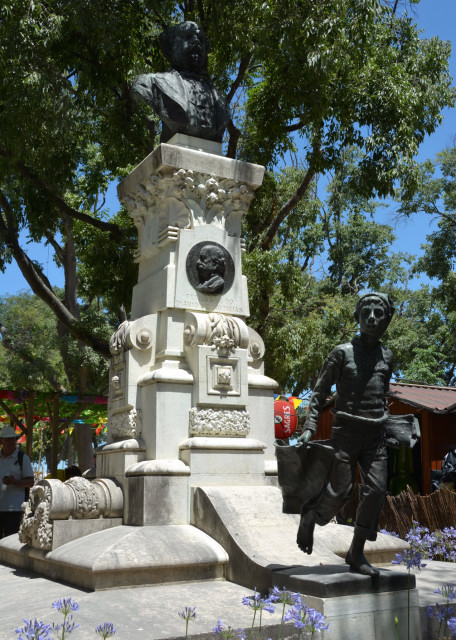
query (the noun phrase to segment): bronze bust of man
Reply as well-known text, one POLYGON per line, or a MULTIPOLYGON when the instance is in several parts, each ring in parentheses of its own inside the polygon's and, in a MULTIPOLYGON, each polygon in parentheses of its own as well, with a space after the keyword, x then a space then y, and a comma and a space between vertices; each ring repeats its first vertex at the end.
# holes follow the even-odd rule
POLYGON ((362 483, 359 506, 356 515, 353 541, 345 559, 351 570, 365 575, 374 576, 380 572, 371 566, 364 556, 365 540, 376 540, 378 524, 387 488, 387 460, 385 426, 388 416, 386 397, 392 372, 393 358, 391 351, 380 344, 380 339, 390 322, 395 309, 388 295, 380 293, 367 293, 359 298, 355 312, 355 317, 360 326, 360 334, 349 343, 337 346, 326 359, 321 370, 311 398, 304 432, 299 440, 308 442, 316 429, 319 416, 333 385, 336 385, 335 420, 331 435, 332 444, 335 451, 334 461, 325 487, 322 492, 305 503, 302 508, 300 525, 298 530, 297 543, 303 552, 312 554, 314 524, 325 525, 336 515, 350 494, 357 464, 360 470, 362 483))
POLYGON ((173 68, 165 73, 145 74, 135 77, 132 88, 132 94, 135 99, 151 105, 162 122, 161 142, 167 142, 176 132, 205 139, 220 142, 230 117, 228 105, 225 98, 220 94, 209 80, 206 70, 208 45, 206 37, 200 26, 193 22, 187 21, 171 27, 160 34, 159 41, 163 52, 173 68))

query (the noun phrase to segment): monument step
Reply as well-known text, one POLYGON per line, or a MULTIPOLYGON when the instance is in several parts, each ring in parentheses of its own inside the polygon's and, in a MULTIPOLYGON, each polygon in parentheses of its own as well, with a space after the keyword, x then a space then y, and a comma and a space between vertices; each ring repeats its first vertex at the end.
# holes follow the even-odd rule
MULTIPOLYGON (((329 596, 354 594, 362 592, 389 591, 408 588, 402 576, 394 576, 394 571, 382 570, 382 576, 373 587, 371 578, 352 573, 343 560, 352 540, 353 528, 337 524, 329 524, 324 527, 316 526, 313 553, 309 555, 302 553, 295 542, 299 519, 298 515, 282 513, 282 494, 278 488, 271 486, 204 486, 194 490, 193 509, 191 522, 217 541, 228 552, 229 560, 227 578, 246 587, 266 591, 273 585, 281 586, 280 581, 293 591, 301 591, 303 583, 308 595, 329 596)), ((376 542, 367 542, 364 554, 372 564, 391 562, 397 553, 406 547, 408 543, 393 537, 379 534, 376 542)))
POLYGON ((221 546, 202 531, 190 525, 166 525, 162 526, 120 526, 88 535, 63 545, 52 551, 47 552, 29 547, 20 543, 16 534, 0 541, 0 562, 37 573, 48 578, 91 590, 119 588, 137 585, 148 585, 199 580, 212 580, 224 577, 228 556, 221 546))

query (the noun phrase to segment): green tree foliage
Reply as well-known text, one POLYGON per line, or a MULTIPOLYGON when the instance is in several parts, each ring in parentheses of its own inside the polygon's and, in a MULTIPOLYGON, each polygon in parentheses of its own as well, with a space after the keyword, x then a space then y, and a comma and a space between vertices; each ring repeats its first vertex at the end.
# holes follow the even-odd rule
MULTIPOLYGON (((0 388, 33 392, 61 392, 67 390, 75 392, 80 390, 79 384, 83 381, 83 391, 87 393, 104 393, 107 385, 107 372, 108 366, 106 360, 91 349, 81 344, 68 333, 59 336, 57 319, 45 303, 35 295, 25 292, 19 294, 0 298, 0 311, 2 339, 0 349, 0 388)), ((104 319, 105 313, 91 306, 81 309, 81 319, 94 333, 98 332, 106 340, 109 329, 104 319)))
MULTIPOLYGON (((344 298, 363 282, 370 285, 378 266, 378 281, 389 267, 387 250, 388 232, 363 219, 362 207, 337 208, 336 188, 325 217, 318 213, 315 185, 321 175, 332 172, 353 191, 352 201, 390 194, 405 175, 409 190, 414 186, 413 157, 420 143, 440 123, 442 109, 455 101, 448 69, 450 45, 435 38, 423 39, 412 18, 397 12, 398 3, 378 0, 185 0, 179 3, 167 0, 6 0, 0 7, 0 267, 15 259, 31 288, 55 313, 62 339, 71 337, 106 358, 109 354, 106 325, 112 324, 121 304, 128 310, 136 272, 133 266, 134 228, 124 211, 108 212, 103 201, 109 184, 125 175, 153 149, 159 125, 147 106, 133 103, 130 92, 131 79, 138 73, 163 71, 168 66, 158 48, 158 32, 182 18, 199 21, 212 43, 208 70, 218 87, 226 93, 233 112, 225 143, 228 156, 265 164, 271 172, 246 223, 246 270, 250 278, 252 321, 270 343, 274 332, 283 352, 290 341, 296 342, 282 369, 274 372, 285 385, 296 389, 314 376, 314 367, 297 354, 304 343, 323 349, 326 340, 315 338, 320 330, 327 336, 336 319, 349 305, 344 298), (39 265, 30 261, 19 232, 49 244, 65 274, 64 296, 58 296, 39 265), (298 169, 273 175, 273 166, 288 153, 296 154, 298 169), (326 277, 315 277, 315 265, 324 249, 332 262, 326 277), (283 317, 308 318, 307 327, 291 332, 283 317), (356 233, 357 247, 348 255, 352 233, 356 233), (347 170, 346 154, 351 148, 356 148, 347 170), (85 314, 101 322, 87 322, 85 314)), ((335 334, 345 335, 345 320, 340 320, 335 334)))
POLYGON ((26 292, 17 295, 0 297, 0 316, 4 324, 2 328, 2 338, 0 352, 0 389, 23 389, 31 391, 59 391, 68 387, 68 380, 65 373, 58 343, 56 327, 57 323, 55 317, 45 303, 36 296, 26 292))
MULTIPOLYGON (((287 228, 277 234, 273 250, 264 251, 255 246, 255 236, 248 230, 255 227, 255 219, 278 206, 285 193, 289 192, 290 183, 299 183, 303 170, 289 168, 269 178, 260 195, 255 201, 245 220, 246 253, 244 257, 244 271, 248 277, 251 309, 249 324, 262 334, 266 347, 265 362, 267 373, 280 382, 281 390, 297 395, 312 387, 325 357, 336 344, 349 341, 358 330, 353 314, 359 292, 365 289, 389 291, 395 297, 398 289, 403 297, 411 266, 411 256, 390 252, 394 236, 391 227, 374 222, 372 216, 377 206, 372 200, 357 197, 349 185, 344 185, 344 177, 350 169, 352 154, 347 154, 347 165, 337 172, 327 187, 328 198, 320 203, 315 188, 300 200, 289 217, 287 228)), ((406 360, 402 359, 399 366, 403 367, 406 360)))
POLYGON ((397 311, 388 331, 385 341, 394 353, 396 373, 403 381, 420 384, 434 384, 452 386, 456 385, 456 308, 455 304, 456 284, 456 277, 453 273, 446 283, 437 287, 423 285, 416 291, 406 291, 396 288, 393 294, 397 305, 397 311))
POLYGON ((425 256, 420 260, 419 267, 426 272, 429 277, 445 279, 451 271, 455 271, 456 259, 456 147, 452 146, 437 154, 435 161, 427 161, 415 168, 417 188, 412 190, 405 188, 397 194, 400 204, 398 214, 407 218, 416 214, 427 215, 437 220, 439 228, 427 237, 425 256))

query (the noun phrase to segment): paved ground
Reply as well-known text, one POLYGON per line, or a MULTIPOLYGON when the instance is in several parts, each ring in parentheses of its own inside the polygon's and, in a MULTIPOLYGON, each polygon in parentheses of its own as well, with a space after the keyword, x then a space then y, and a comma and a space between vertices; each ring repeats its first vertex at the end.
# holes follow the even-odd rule
MULTIPOLYGON (((253 592, 228 582, 214 581, 118 589, 90 592, 58 583, 39 576, 0 565, 0 640, 13 640, 16 636, 13 629, 23 625, 23 618, 37 618, 46 622, 60 622, 61 615, 50 607, 52 602, 63 597, 70 597, 78 603, 81 609, 74 616, 81 626, 70 636, 76 640, 84 640, 97 637, 94 632, 95 626, 106 621, 112 622, 117 629, 115 639, 122 640, 146 638, 150 640, 181 638, 185 636, 185 623, 179 619, 177 612, 187 606, 196 606, 196 618, 190 622, 189 634, 202 640, 213 638, 211 631, 219 618, 234 627, 249 627, 252 619, 249 611, 242 603, 242 597, 253 592)), ((448 563, 429 562, 427 567, 416 574, 421 607, 434 603, 439 598, 433 592, 437 587, 450 582, 456 583, 456 565, 448 563)), ((278 638, 279 615, 265 613, 265 638, 278 638)), ((423 640, 431 638, 430 631, 425 629, 423 621, 423 640)))

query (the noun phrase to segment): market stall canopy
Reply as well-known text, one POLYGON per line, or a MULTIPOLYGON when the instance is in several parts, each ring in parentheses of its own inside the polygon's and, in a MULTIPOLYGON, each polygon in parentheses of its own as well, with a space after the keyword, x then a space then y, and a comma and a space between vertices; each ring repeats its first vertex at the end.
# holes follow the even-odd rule
POLYGON ((392 382, 387 396, 393 398, 418 409, 425 409, 433 413, 440 414, 447 414, 456 412, 456 387, 447 387, 428 385, 411 384, 396 382, 392 382))

